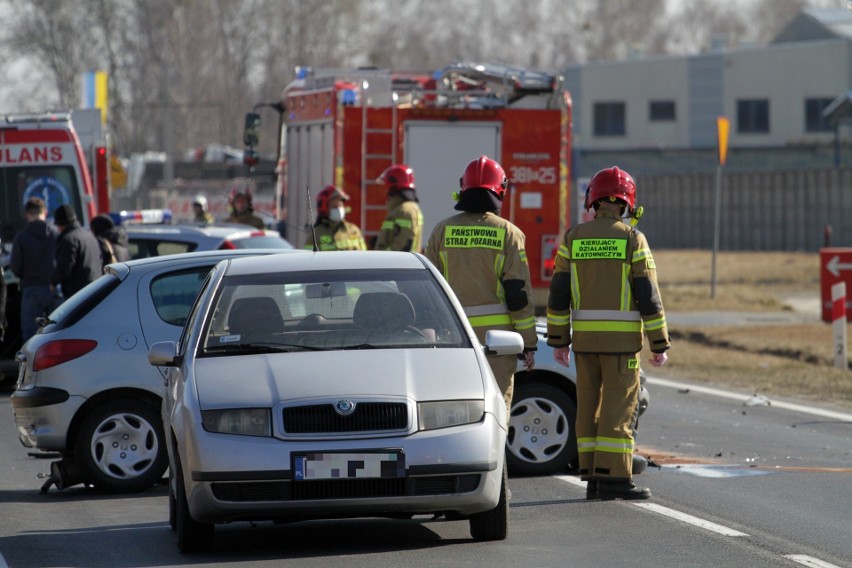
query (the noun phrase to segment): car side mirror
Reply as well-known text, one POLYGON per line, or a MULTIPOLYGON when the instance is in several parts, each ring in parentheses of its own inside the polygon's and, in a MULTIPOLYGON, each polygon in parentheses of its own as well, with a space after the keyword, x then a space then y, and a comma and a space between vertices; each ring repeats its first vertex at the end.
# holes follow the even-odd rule
POLYGON ((148 361, 152 366, 163 367, 177 367, 180 363, 180 359, 177 354, 177 342, 169 341, 154 343, 149 350, 148 355, 148 361))
POLYGON ((524 348, 524 342, 522 336, 516 332, 499 330, 490 330, 486 332, 485 345, 486 352, 490 355, 517 355, 522 353, 524 348))

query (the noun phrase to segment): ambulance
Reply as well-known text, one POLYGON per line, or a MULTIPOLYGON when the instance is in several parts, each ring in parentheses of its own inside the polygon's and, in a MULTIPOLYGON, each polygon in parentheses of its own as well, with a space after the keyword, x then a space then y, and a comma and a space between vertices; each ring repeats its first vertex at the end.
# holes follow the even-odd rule
POLYGON ((5 336, 0 343, 0 380, 14 378, 18 368, 13 357, 20 346, 19 293, 16 279, 8 268, 10 252, 15 233, 24 227, 23 206, 29 198, 36 197, 43 199, 47 207, 49 222, 58 206, 69 204, 75 211, 78 219, 85 227, 96 213, 95 193, 85 153, 72 123, 71 113, 43 113, 22 115, 0 115, 0 220, 0 241, 2 248, 0 259, 7 284, 7 325, 5 336))
POLYGON ((537 305, 545 304, 555 254, 561 235, 569 225, 571 134, 571 99, 559 75, 495 63, 459 63, 424 73, 396 72, 384 69, 297 69, 298 77, 285 88, 280 101, 259 104, 246 117, 246 164, 255 163, 261 108, 269 106, 280 113, 276 189, 279 217, 286 223, 286 238, 298 248, 305 242, 314 218, 310 201, 325 185, 334 184, 349 194, 347 219, 359 225, 369 242, 377 236, 386 213, 386 188, 377 178, 391 164, 404 163, 413 168, 417 194, 424 217, 424 243, 437 223, 456 212, 453 194, 459 191, 459 179, 466 165, 483 154, 500 162, 510 183, 500 214, 524 230, 534 295, 537 305))

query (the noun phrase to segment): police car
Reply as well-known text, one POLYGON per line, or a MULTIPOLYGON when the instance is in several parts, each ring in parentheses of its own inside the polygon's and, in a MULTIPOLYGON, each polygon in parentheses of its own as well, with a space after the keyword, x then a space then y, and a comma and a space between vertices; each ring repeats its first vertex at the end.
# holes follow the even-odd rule
POLYGON ((293 249, 292 245, 276 231, 266 229, 261 230, 245 225, 223 223, 207 224, 171 224, 173 214, 167 209, 151 209, 135 211, 123 211, 109 214, 116 225, 124 227, 128 237, 130 258, 136 259, 173 254, 210 250, 241 249, 293 249))

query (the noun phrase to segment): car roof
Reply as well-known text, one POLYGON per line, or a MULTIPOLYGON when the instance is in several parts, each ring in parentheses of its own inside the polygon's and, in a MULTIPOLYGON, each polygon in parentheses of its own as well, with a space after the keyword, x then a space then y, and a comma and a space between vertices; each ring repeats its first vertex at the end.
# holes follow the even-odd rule
POLYGON ((182 253, 156 256, 116 263, 109 266, 125 267, 123 270, 138 268, 148 268, 183 264, 191 265, 208 261, 218 262, 225 259, 249 256, 289 253, 301 253, 306 252, 299 249, 258 249, 228 249, 182 253))
POLYGON ((266 229, 261 230, 247 225, 224 223, 218 223, 209 225, 191 224, 157 225, 133 224, 125 225, 128 235, 155 235, 160 236, 167 235, 171 236, 186 235, 199 235, 212 237, 231 238, 242 236, 248 236, 253 233, 278 234, 277 231, 266 229))
POLYGON ((246 275, 275 272, 367 269, 427 269, 426 258, 417 253, 386 251, 328 251, 318 252, 304 251, 300 254, 277 255, 273 258, 238 258, 231 261, 227 270, 228 275, 246 275))

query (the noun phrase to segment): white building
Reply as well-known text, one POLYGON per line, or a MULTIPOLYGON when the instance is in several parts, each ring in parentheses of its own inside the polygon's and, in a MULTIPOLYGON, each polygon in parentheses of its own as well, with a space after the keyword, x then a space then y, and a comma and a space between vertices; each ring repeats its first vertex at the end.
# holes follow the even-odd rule
POLYGON ((575 178, 586 176, 617 161, 633 172, 651 174, 700 171, 716 165, 706 156, 714 156, 717 143, 717 117, 724 116, 730 120, 730 167, 742 169, 774 169, 780 167, 829 167, 835 164, 843 147, 843 161, 848 162, 849 126, 841 126, 837 130, 823 118, 823 112, 831 103, 852 90, 852 11, 841 9, 804 9, 769 45, 681 57, 660 57, 614 62, 603 62, 574 66, 565 70, 565 86, 572 94, 574 109, 575 178))

